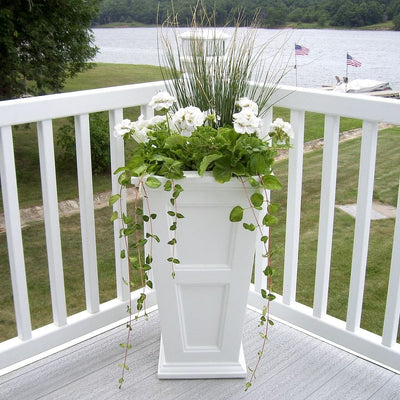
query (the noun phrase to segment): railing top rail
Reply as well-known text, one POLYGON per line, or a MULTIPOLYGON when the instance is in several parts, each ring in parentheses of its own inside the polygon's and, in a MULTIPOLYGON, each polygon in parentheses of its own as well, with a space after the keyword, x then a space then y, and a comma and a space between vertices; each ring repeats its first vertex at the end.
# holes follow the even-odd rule
POLYGON ((75 115, 129 107, 142 105, 148 102, 156 92, 165 88, 163 81, 152 82, 88 90, 56 94, 4 101, 0 101, 0 126, 7 126, 52 119, 75 115))
MULTIPOLYGON (((7 126, 94 112, 142 105, 148 102, 157 91, 166 89, 163 81, 111 87, 20 99, 4 101, 0 102, 0 126, 7 126)), ((271 99, 272 104, 298 110, 302 110, 325 114, 329 114, 365 120, 370 120, 400 125, 400 101, 396 99, 380 98, 368 95, 330 92, 320 89, 299 88, 287 86, 279 86, 271 99)))
POLYGON ((298 88, 287 86, 279 86, 277 91, 272 96, 271 101, 273 105, 297 110, 308 111, 324 114, 337 115, 344 117, 390 123, 396 125, 400 125, 400 100, 380 97, 363 94, 340 93, 321 89, 298 88))

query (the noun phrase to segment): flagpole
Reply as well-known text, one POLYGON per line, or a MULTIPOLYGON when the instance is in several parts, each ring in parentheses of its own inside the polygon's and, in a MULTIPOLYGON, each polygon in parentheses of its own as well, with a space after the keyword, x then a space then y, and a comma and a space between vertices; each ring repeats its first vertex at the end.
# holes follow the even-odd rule
POLYGON ((297 61, 296 46, 296 42, 295 44, 295 67, 294 65, 295 71, 295 80, 296 88, 298 84, 297 65, 297 61))
POLYGON ((346 77, 345 81, 346 79, 345 86, 345 92, 347 92, 348 76, 348 53, 346 53, 346 77))

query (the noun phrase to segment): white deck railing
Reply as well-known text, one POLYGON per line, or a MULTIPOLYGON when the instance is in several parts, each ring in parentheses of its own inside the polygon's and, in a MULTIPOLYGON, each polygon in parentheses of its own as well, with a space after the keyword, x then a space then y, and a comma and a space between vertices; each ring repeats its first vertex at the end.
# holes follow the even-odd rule
MULTIPOLYGON (((0 343, 0 371, 25 360, 126 318, 126 306, 130 295, 121 278, 126 275, 127 265, 119 256, 121 245, 117 231, 115 235, 115 258, 117 289, 117 298, 100 305, 98 286, 92 179, 90 153, 89 112, 109 111, 112 171, 124 163, 123 141, 112 136, 113 126, 122 119, 124 108, 140 105, 144 114, 150 113, 146 105, 154 94, 164 88, 163 83, 156 82, 32 98, 0 102, 0 166, 3 202, 16 322, 18 337, 0 343), (53 323, 35 330, 31 326, 19 208, 13 144, 13 125, 37 122, 49 274, 53 315, 53 323), (67 317, 63 273, 53 141, 52 119, 74 115, 77 150, 77 162, 86 304, 86 311, 67 317)), ((399 322, 400 304, 400 198, 398 204, 393 244, 393 251, 382 337, 360 329, 360 323, 366 270, 378 130, 378 121, 400 125, 400 101, 363 96, 328 93, 322 91, 281 87, 276 94, 276 105, 291 109, 291 121, 295 134, 294 147, 290 150, 289 164, 287 220, 291 228, 286 230, 283 294, 272 303, 272 314, 287 322, 399 372, 400 368, 400 345, 396 342, 399 322), (340 116, 363 119, 363 125, 357 210, 351 278, 347 317, 345 322, 327 315, 327 305, 333 230, 340 116), (305 110, 325 114, 325 141, 324 145, 316 277, 313 309, 296 302, 298 254, 300 229, 304 128, 305 110)), ((259 290, 263 282, 263 273, 257 269, 255 284, 250 286, 249 305, 261 309, 263 305, 259 290)), ((148 291, 148 306, 156 305, 155 292, 148 291)), ((117 192, 118 184, 112 176, 113 193, 117 192)), ((133 292, 131 298, 138 296, 138 292, 133 292)))

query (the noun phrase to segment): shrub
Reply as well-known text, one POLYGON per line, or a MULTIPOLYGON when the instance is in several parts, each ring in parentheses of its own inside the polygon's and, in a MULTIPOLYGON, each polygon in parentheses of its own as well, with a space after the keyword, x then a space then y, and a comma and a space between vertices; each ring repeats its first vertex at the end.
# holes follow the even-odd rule
MULTIPOLYGON (((95 113, 90 115, 90 132, 92 169, 94 173, 110 172, 110 146, 108 120, 105 113, 95 113)), ((69 118, 69 123, 60 127, 58 131, 57 144, 63 149, 62 160, 65 162, 76 162, 76 149, 73 123, 73 119, 69 118)))

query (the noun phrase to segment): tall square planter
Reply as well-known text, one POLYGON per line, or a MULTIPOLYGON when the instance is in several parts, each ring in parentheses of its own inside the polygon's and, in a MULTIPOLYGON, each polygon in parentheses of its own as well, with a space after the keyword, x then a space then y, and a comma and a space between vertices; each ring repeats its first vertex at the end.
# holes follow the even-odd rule
MULTIPOLYGON (((184 189, 176 202, 178 212, 185 216, 178 220, 176 233, 177 242, 172 255, 173 247, 167 243, 176 235, 170 228, 174 220, 167 212, 171 209, 170 192, 165 192, 162 187, 155 189, 146 189, 151 213, 157 214, 157 218, 151 221, 153 233, 160 237, 160 243, 153 243, 152 249, 153 261, 154 285, 156 290, 161 326, 161 340, 158 370, 158 377, 162 379, 203 378, 245 378, 247 373, 242 344, 243 325, 252 270, 256 237, 256 232, 244 229, 241 223, 230 222, 229 217, 232 208, 239 205, 247 209, 249 204, 241 181, 236 179, 224 184, 217 183, 211 175, 201 177, 195 172, 187 172, 185 179, 177 181, 184 189), (176 277, 172 277, 171 262, 166 260, 173 256, 181 262, 174 265, 176 277)), ((244 222, 254 222, 252 212, 248 208, 245 212, 244 222)), ((150 222, 145 225, 145 230, 150 231, 150 222)))

